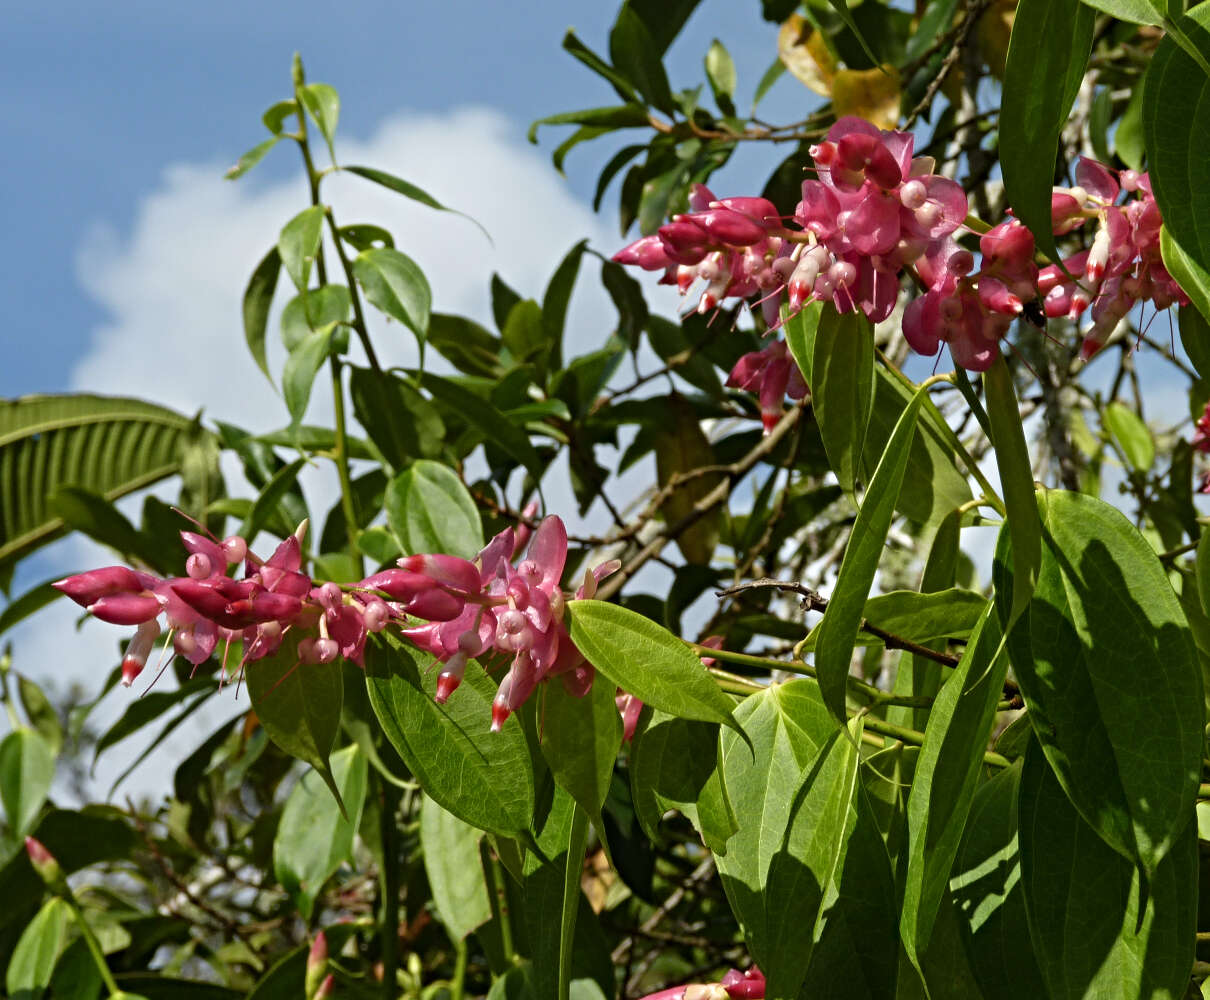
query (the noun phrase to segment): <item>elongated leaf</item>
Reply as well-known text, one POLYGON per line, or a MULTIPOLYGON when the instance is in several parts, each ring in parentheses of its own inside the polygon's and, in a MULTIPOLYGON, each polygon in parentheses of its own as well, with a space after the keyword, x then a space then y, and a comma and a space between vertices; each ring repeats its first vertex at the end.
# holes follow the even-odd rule
POLYGON ((1022 764, 1020 760, 977 788, 949 887, 960 916, 959 929, 985 1000, 1014 1000, 1022 996, 1046 996, 1046 990, 1034 957, 1021 883, 1021 862, 1018 838, 1017 804, 1022 764))
POLYGON ((323 219, 323 208, 316 205, 303 210, 284 226, 280 233, 277 248, 281 262, 297 289, 306 289, 320 244, 323 219))
POLYGON ((340 100, 337 90, 326 83, 311 83, 300 88, 299 93, 303 104, 316 123, 324 137, 334 163, 335 153, 332 145, 340 113, 340 100))
POLYGON ((63 728, 54 707, 43 691, 41 687, 29 678, 18 674, 16 678, 19 699, 31 726, 42 736, 52 755, 57 757, 63 743, 63 728))
POLYGON ((1158 4, 1149 0, 1082 0, 1089 6, 1095 8, 1121 20, 1139 24, 1161 25, 1163 21, 1163 14, 1158 4))
POLYGON ((1041 527, 1038 519, 1033 475, 1016 397, 1005 360, 1001 355, 985 375, 988 414, 1007 513, 1007 522, 1013 545, 1013 590, 1011 596, 1011 615, 1005 623, 1006 629, 1023 612, 1036 584, 1041 556, 1041 527))
POLYGON ((524 431, 511 422, 493 404, 451 380, 429 373, 417 373, 425 386, 436 400, 462 417, 484 437, 520 463, 539 481, 546 467, 524 431))
POLYGON ((989 606, 970 640, 960 662, 940 690, 930 714, 907 807, 909 844, 900 932, 906 951, 916 966, 927 948, 963 833, 1008 666, 1008 659, 1001 647, 1001 633, 995 609, 989 606))
POLYGON ((190 418, 158 405, 131 399, 80 394, 57 396, 28 396, 0 402, 0 567, 11 564, 61 534, 64 524, 51 507, 51 498, 61 486, 76 485, 111 501, 180 472, 199 435, 209 438, 190 418))
POLYGON ((717 37, 712 42, 705 58, 705 66, 706 74, 716 101, 731 104, 737 85, 737 75, 733 59, 724 44, 717 37))
MULTIPOLYGON (((867 599, 863 614, 863 620, 898 637, 921 643, 947 638, 966 638, 987 606, 988 600, 976 592, 957 588, 925 594, 908 591, 895 591, 867 599)), ((868 632, 860 631, 855 644, 865 646, 881 645, 883 640, 868 632)), ((807 637, 800 651, 807 652, 815 650, 819 632, 818 625, 807 637)))
POLYGON ((874 579, 904 477, 919 410, 928 390, 922 387, 914 396, 901 415, 868 486, 841 565, 836 585, 816 638, 815 663, 824 700, 835 718, 846 721, 846 689, 852 654, 865 603, 874 579))
POLYGON ((154 690, 129 703, 125 711, 97 740, 94 752, 93 763, 109 748, 116 745, 162 716, 166 712, 202 692, 218 690, 216 682, 209 677, 199 677, 187 681, 175 690, 154 690))
POLYGON ((250 699, 259 721, 275 744, 287 753, 311 765, 324 779, 332 793, 339 798, 339 792, 331 775, 328 758, 339 728, 343 687, 341 672, 335 665, 302 663, 298 651, 299 629, 291 629, 285 634, 281 646, 274 654, 246 664, 245 677, 250 699))
POLYGON ((1128 464, 1136 472, 1145 473, 1150 469, 1156 458, 1155 443, 1148 428, 1135 412, 1121 403, 1115 401, 1106 406, 1103 415, 1103 422, 1117 444, 1128 464))
POLYGON ((6 988, 9 996, 16 998, 40 998, 49 984, 57 960, 65 944, 71 912, 65 901, 56 897, 48 900, 24 930, 12 954, 6 973, 6 988))
POLYGON ((424 798, 420 815, 420 842, 424 857, 424 865, 438 915, 453 940, 458 941, 490 919, 492 914, 479 848, 482 832, 447 811, 430 798, 424 798))
POLYGON ((568 601, 568 630, 574 643, 597 670, 615 684, 655 708, 689 719, 719 723, 739 729, 732 715, 733 700, 720 690, 698 659, 681 641, 659 625, 629 609, 595 600, 568 601))
MULTIPOLYGON (((1009 636, 1009 650, 1034 729, 1050 764, 1076 809, 1107 843, 1151 874, 1182 832, 1192 809, 1199 779, 1204 715, 1201 669, 1186 618, 1153 549, 1121 513, 1100 500, 1080 494, 1048 490, 1037 499, 1044 531, 1041 570, 1034 597, 1009 636)), ((1005 619, 1001 585, 1011 573, 1003 532, 994 567, 999 613, 1005 619)))
POLYGON ((1019 796, 1021 881, 1035 955, 1051 1000, 1088 998, 1183 997, 1190 978, 1197 918, 1198 853, 1196 827, 1190 810, 1169 854, 1159 863, 1145 885, 1134 865, 1109 848, 1076 812, 1035 744, 1026 755, 1019 796))
POLYGON ((299 474, 306 463, 306 458, 299 458, 277 470, 254 502, 241 527, 240 534, 251 545, 258 533, 272 518, 279 506, 294 489, 299 474))
POLYGON ((845 492, 853 493, 867 428, 873 408, 874 376, 873 327, 860 311, 841 314, 830 308, 822 313, 815 335, 811 368, 812 405, 830 465, 845 492))
POLYGON ((282 340, 288 352, 294 352, 311 333, 336 323, 347 322, 351 312, 351 298, 348 288, 342 285, 326 285, 320 288, 311 289, 292 298, 283 309, 280 321, 282 340))
POLYGON ((471 222, 492 242, 490 235, 481 223, 462 212, 444 205, 426 191, 404 179, 376 168, 361 166, 347 166, 342 169, 374 182, 412 200, 431 208, 461 216, 471 222))
POLYGON ((385 501, 388 523, 404 551, 410 554, 425 553, 444 553, 472 559, 483 546, 483 532, 478 510, 466 487, 453 471, 440 463, 419 459, 388 485, 385 501))
POLYGON ((569 792, 580 808, 599 831, 603 828, 601 810, 608 792, 622 738, 622 721, 615 702, 613 683, 594 682, 588 693, 580 697, 570 695, 560 683, 546 684, 543 691, 541 745, 543 754, 557 784, 569 792))
POLYGON ((363 250, 352 263, 353 272, 371 303, 388 315, 402 323, 414 333, 423 349, 427 334, 431 310, 431 290, 426 277, 412 259, 395 249, 383 247, 363 250))
POLYGON ((546 341, 549 346, 550 356, 549 364, 554 371, 563 368, 563 356, 562 347, 568 306, 588 240, 581 240, 570 249, 552 275, 544 293, 542 304, 542 323, 546 341))
POLYGON ((766 927, 770 934, 767 956, 759 962, 768 980, 767 992, 772 996, 797 996, 822 930, 824 901, 836 892, 851 831, 850 822, 857 782, 862 721, 860 715, 850 722, 847 734, 836 733, 817 755, 803 781, 781 849, 773 858, 769 870, 769 883, 765 891, 766 927))
POLYGON ((758 965, 774 960, 773 942, 778 939, 780 919, 767 911, 765 896, 776 855, 781 851, 792 818, 795 801, 816 754, 838 735, 838 728, 824 706, 818 686, 812 680, 802 679, 780 684, 744 700, 736 709, 736 717, 755 750, 751 752, 734 733, 725 730, 721 736, 721 764, 738 829, 728 842, 726 855, 715 857, 720 877, 745 939, 758 965))
POLYGON ((273 380, 268 367, 265 338, 269 313, 281 268, 281 258, 276 244, 266 254, 258 264, 250 278, 242 302, 242 314, 246 342, 254 360, 271 384, 273 380))
POLYGON ((54 774, 55 762, 52 750, 43 737, 34 729, 22 727, 11 731, 0 743, 0 800, 10 832, 15 837, 20 837, 29 831, 47 797, 54 774))
POLYGON ((1083 77, 1092 42, 1095 14, 1079 0, 1021 0, 1013 25, 1007 57, 1000 122, 1000 156, 1006 193, 1017 218, 1032 230, 1038 247, 1057 260, 1051 221, 1050 201, 1060 134, 1083 77))
POLYGON ((352 366, 350 377, 350 392, 356 417, 388 463, 399 471, 415 458, 431 458, 441 454, 446 432, 445 425, 435 407, 409 382, 392 373, 352 366))
POLYGON ((6 631, 63 595, 51 585, 61 577, 57 576, 41 583, 8 602, 0 613, 0 634, 6 631))
POLYGON ((613 128, 646 127, 650 125, 650 119, 646 108, 642 104, 634 103, 615 106, 560 113, 537 120, 530 125, 528 136, 530 143, 537 143, 537 132, 540 126, 545 125, 574 124, 597 126, 607 126, 613 128))
POLYGON ((596 73, 609 81, 622 100, 637 103, 639 99, 633 85, 627 79, 581 41, 570 28, 563 37, 562 48, 596 73))
POLYGON ((273 136, 251 148, 241 155, 235 164, 224 173, 224 178, 228 180, 235 180, 242 176, 258 164, 264 157, 279 141, 280 136, 273 136))
POLYGON ((322 775, 316 771, 308 771, 293 788, 286 802, 274 841, 273 857, 274 873, 305 919, 309 920, 315 903, 325 883, 343 862, 352 860, 353 836, 358 827, 366 793, 367 765, 365 757, 354 744, 341 750, 331 756, 331 776, 339 791, 347 816, 342 814, 337 802, 329 792, 322 775))
POLYGON ((652 38, 647 25, 631 5, 623 5, 611 30, 609 42, 611 59, 616 69, 631 82, 648 103, 667 113, 671 113, 673 106, 672 95, 659 51, 652 38))
POLYGON ((331 347, 337 328, 332 324, 309 333, 293 350, 287 360, 282 373, 282 391, 291 419, 291 427, 297 426, 301 421, 309 402, 313 383, 320 367, 331 352, 331 347))
POLYGON ((476 663, 469 662, 464 680, 444 706, 433 701, 438 671, 430 670, 422 676, 416 653, 395 639, 377 640, 366 647, 366 681, 371 703, 384 732, 426 792, 445 809, 474 826, 510 838, 529 830, 534 806, 534 775, 526 739, 516 716, 510 717, 499 733, 490 733, 491 703, 497 688, 476 663))
POLYGON ((812 300, 797 313, 787 318, 784 325, 787 344, 801 372, 804 382, 811 386, 813 375, 813 358, 816 339, 823 312, 823 302, 819 300, 812 300))
MULTIPOLYGON (((1178 243, 1166 226, 1161 226, 1161 253, 1164 264, 1173 277, 1190 298, 1194 307, 1204 317, 1210 317, 1210 270, 1197 260, 1178 243)), ((1182 307, 1182 312, 1191 307, 1182 307)))

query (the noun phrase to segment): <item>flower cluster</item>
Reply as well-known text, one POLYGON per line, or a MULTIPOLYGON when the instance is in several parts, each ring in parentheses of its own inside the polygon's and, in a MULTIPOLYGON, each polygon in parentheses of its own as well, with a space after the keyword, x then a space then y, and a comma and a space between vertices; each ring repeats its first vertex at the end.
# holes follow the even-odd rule
POLYGON ((718 983, 696 983, 669 988, 647 996, 642 1000, 763 1000, 766 992, 766 978, 758 968, 754 966, 743 972, 731 968, 718 983))
MULTIPOLYGON (((967 217, 967 198, 955 181, 935 174, 931 157, 914 157, 912 134, 881 130, 851 115, 837 120, 821 143, 810 148, 818 178, 805 180, 790 229, 766 198, 717 198, 701 184, 693 188, 689 211, 618 252, 615 261, 665 273, 660 282, 675 284, 685 293, 700 280, 706 284, 696 306, 699 312, 714 310, 725 296, 747 298, 758 294, 769 330, 780 327, 784 309, 792 316, 811 300, 830 301, 840 313, 859 309, 874 323, 889 317, 898 298, 902 274, 907 270, 924 292, 906 306, 902 332, 915 351, 931 356, 947 343, 957 364, 977 372, 989 368, 1011 323, 1041 298, 1045 316, 1077 319, 1091 306, 1092 326, 1085 336, 1083 355, 1090 358, 1135 303, 1150 300, 1159 309, 1189 301, 1162 264, 1159 246, 1160 216, 1147 175, 1129 170, 1117 172, 1084 157, 1079 161, 1075 187, 1054 190, 1052 201, 1053 230, 1060 236, 1097 219, 1097 230, 1089 249, 1039 271, 1033 236, 1025 226, 1011 218, 982 233, 978 256, 958 245, 955 236, 967 217)), ((732 372, 727 385, 759 392, 765 427, 776 421, 784 394, 800 399, 807 388, 783 372, 784 344, 743 356, 732 372)))
MULTIPOLYGON (((511 565, 529 540, 529 528, 502 530, 472 561, 443 554, 405 556, 396 565, 350 586, 315 582, 301 570, 306 522, 265 561, 258 559, 239 535, 218 541, 191 531, 180 532, 188 557, 185 577, 163 578, 123 566, 110 566, 69 577, 53 585, 104 622, 138 627, 121 663, 122 681, 129 686, 143 669, 165 623, 169 633, 165 643, 196 666, 209 659, 220 640, 243 642, 242 666, 276 652, 290 629, 304 635, 297 643, 299 663, 330 663, 341 657, 362 665, 367 636, 393 624, 418 647, 433 654, 442 666, 437 683, 436 701, 445 702, 461 682, 468 660, 494 651, 512 658, 492 707, 492 730, 499 728, 545 677, 560 675, 572 693, 587 693, 596 672, 572 643, 562 623, 566 597, 560 587, 567 551, 567 535, 561 519, 550 515, 537 527, 525 558, 511 565), (241 561, 246 565, 242 580, 227 574, 241 561)), ((593 597, 599 580, 619 566, 613 560, 588 571, 575 597, 593 597)))

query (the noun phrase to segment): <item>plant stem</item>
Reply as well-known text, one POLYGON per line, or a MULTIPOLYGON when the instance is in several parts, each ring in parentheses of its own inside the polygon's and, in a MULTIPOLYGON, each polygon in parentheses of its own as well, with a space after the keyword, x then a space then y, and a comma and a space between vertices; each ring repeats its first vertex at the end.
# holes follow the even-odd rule
POLYGON ((357 544, 358 518, 349 469, 345 410, 341 364, 339 358, 334 355, 329 358, 335 413, 335 453, 333 459, 336 464, 341 487, 341 501, 346 523, 347 546, 359 579, 364 573, 364 564, 357 544))
POLYGON ((96 966, 99 974, 110 995, 115 996, 121 993, 109 967, 99 943, 87 921, 82 909, 70 889, 63 897, 65 902, 71 910, 96 966))
POLYGON ((383 868, 380 874, 380 914, 382 943, 381 952, 383 968, 383 997, 387 1000, 393 1000, 397 995, 396 973, 398 966, 399 915, 398 831, 396 824, 396 815, 400 799, 399 791, 386 782, 380 782, 383 805, 380 830, 383 854, 383 868))
POLYGON ((465 979, 468 951, 466 941, 462 939, 455 943, 455 967, 453 977, 450 983, 450 1000, 463 1000, 465 989, 465 979))

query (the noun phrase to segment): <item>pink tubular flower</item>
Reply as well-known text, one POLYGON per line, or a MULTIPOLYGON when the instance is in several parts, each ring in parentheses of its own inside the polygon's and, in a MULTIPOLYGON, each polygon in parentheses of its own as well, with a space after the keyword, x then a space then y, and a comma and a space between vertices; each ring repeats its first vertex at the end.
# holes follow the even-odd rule
POLYGON ((791 356, 784 341, 776 340, 761 350, 743 355, 732 369, 727 381, 727 386, 757 392, 760 400, 762 422, 766 433, 770 432, 782 416, 782 402, 785 395, 796 400, 805 398, 808 390, 797 364, 791 356))
POLYGON ((744 972, 731 968, 718 983, 703 984, 697 983, 674 987, 646 996, 641 1000, 729 1000, 764 1000, 766 989, 766 979, 758 967, 754 966, 744 972))

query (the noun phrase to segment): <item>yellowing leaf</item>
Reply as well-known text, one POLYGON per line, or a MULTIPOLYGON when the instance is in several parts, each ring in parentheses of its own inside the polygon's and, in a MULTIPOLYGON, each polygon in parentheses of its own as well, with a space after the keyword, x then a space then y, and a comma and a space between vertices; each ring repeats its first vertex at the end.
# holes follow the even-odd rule
POLYGON ((836 116, 853 115, 864 118, 882 129, 892 129, 898 123, 901 97, 899 72, 894 66, 886 65, 880 69, 856 70, 843 69, 836 71, 832 83, 832 94, 833 106, 836 116))
POLYGON ((795 13, 781 25, 778 37, 778 54, 787 69, 810 89, 824 96, 831 96, 833 79, 838 64, 819 31, 815 30, 802 16, 795 13))

